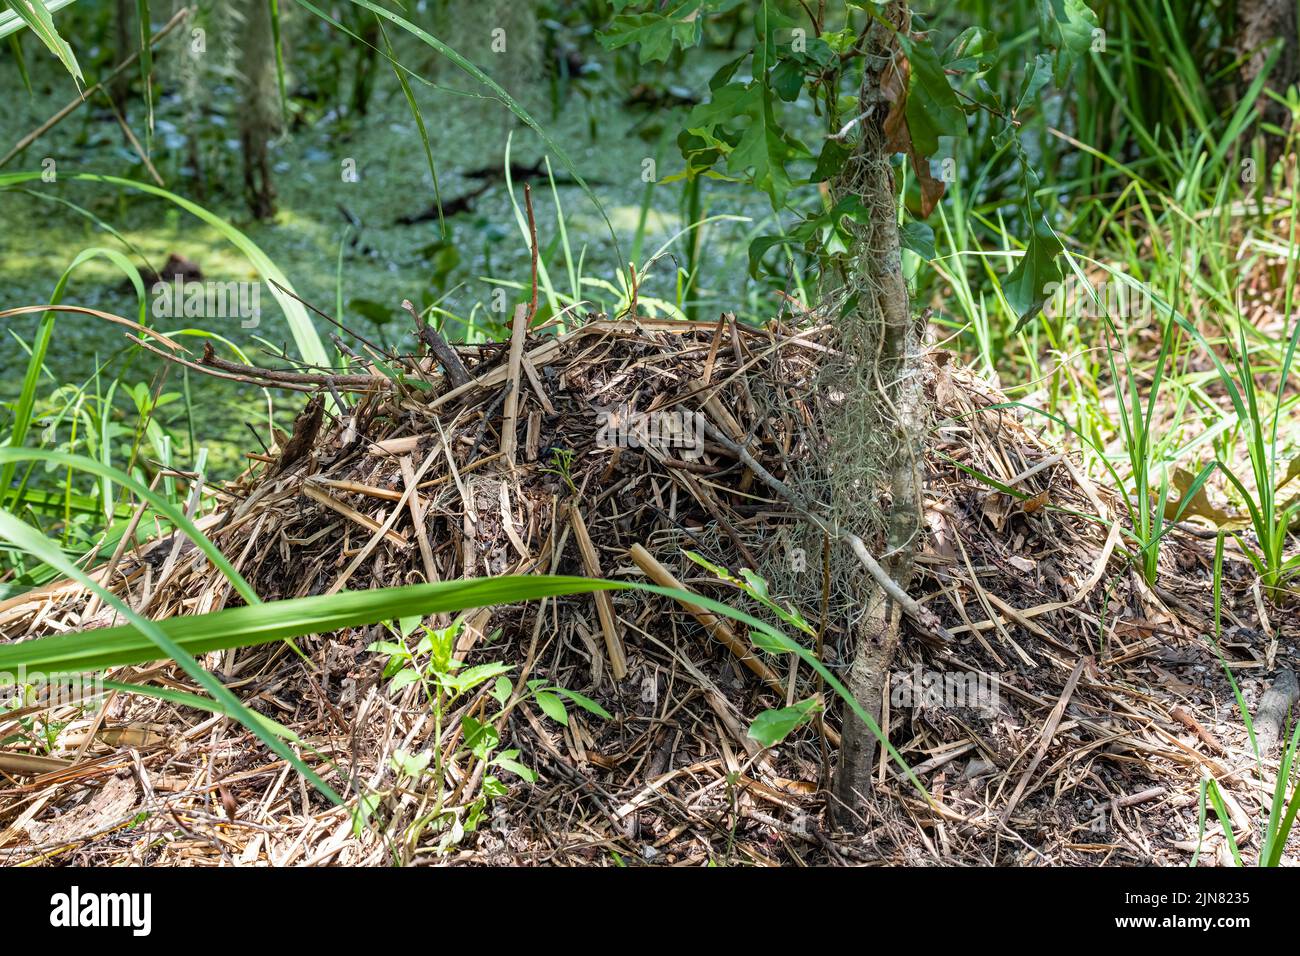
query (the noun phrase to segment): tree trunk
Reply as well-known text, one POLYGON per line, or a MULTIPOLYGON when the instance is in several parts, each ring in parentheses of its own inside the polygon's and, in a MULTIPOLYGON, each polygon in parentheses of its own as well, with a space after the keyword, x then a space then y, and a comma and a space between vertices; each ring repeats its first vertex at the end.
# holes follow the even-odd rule
POLYGON ((353 71, 353 83, 351 101, 351 113, 361 117, 367 116, 369 102, 373 89, 379 46, 381 42, 380 26, 378 20, 363 10, 359 10, 363 15, 357 32, 365 42, 357 45, 357 58, 353 71))
POLYGON ((269 5, 265 0, 244 0, 241 12, 244 20, 240 44, 241 91, 243 98, 240 129, 246 199, 253 217, 259 219, 269 218, 275 211, 275 194, 271 174, 268 145, 280 129, 280 119, 274 45, 269 5))
MULTIPOLYGON (((116 0, 115 7, 114 27, 117 64, 125 61, 133 52, 135 45, 132 28, 134 21, 133 9, 128 0, 116 0)), ((109 86, 109 97, 123 117, 127 117, 127 103, 130 93, 131 71, 122 71, 109 86)))
MULTIPOLYGON (((884 125, 889 106, 882 97, 882 79, 899 47, 893 33, 878 23, 870 29, 859 110, 870 113, 860 123, 859 142, 833 187, 837 198, 855 193, 871 216, 857 237, 853 267, 841 292, 849 306, 840 319, 841 347, 849 358, 843 404, 832 428, 832 464, 842 475, 832 486, 837 520, 857 514, 865 497, 879 504, 879 536, 884 540, 883 566, 902 587, 908 586, 920 524, 919 472, 916 455, 923 396, 919 371, 919 331, 913 322, 902 268, 895 185, 884 125)), ((847 678, 847 687, 878 723, 899 638, 900 610, 873 582, 864 579, 861 592, 866 610, 856 625, 856 647, 847 678)), ((878 741, 859 719, 846 716, 835 787, 837 823, 852 827, 862 818, 855 811, 870 788, 878 741)), ((905 0, 894 0, 884 16, 902 32, 908 29, 910 17, 905 0)))
MULTIPOLYGON (((1281 94, 1291 85, 1300 83, 1300 52, 1297 35, 1297 0, 1241 0, 1238 9, 1240 21, 1238 47, 1248 58, 1242 68, 1241 80, 1243 91, 1263 72, 1274 40, 1281 39, 1283 43, 1281 51, 1266 83, 1267 88, 1281 94)), ((1286 129, 1289 122, 1289 111, 1262 92, 1258 104, 1262 119, 1286 129)), ((1283 145, 1281 139, 1270 137, 1269 160, 1275 160, 1283 145)))

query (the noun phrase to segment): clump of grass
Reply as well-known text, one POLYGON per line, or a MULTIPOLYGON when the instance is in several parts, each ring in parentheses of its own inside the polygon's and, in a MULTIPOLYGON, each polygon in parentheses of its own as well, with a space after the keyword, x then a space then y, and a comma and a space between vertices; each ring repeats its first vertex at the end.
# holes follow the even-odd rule
MULTIPOLYGON (((1278 867, 1300 808, 1300 778, 1297 758, 1300 754, 1300 722, 1292 718, 1288 739, 1281 756, 1262 828, 1257 864, 1266 867, 1278 867)), ((1265 779, 1264 764, 1251 715, 1230 667, 1220 651, 1224 543, 1225 537, 1221 533, 1216 539, 1213 575, 1213 639, 1220 662, 1231 686, 1236 704, 1255 757, 1256 770, 1261 780, 1265 779)), ((1190 865, 1196 866, 1205 835, 1207 798, 1222 827, 1226 844, 1234 862, 1238 867, 1246 865, 1233 830, 1233 822, 1217 780, 1207 775, 1201 782, 1199 794, 1198 846, 1190 865)))

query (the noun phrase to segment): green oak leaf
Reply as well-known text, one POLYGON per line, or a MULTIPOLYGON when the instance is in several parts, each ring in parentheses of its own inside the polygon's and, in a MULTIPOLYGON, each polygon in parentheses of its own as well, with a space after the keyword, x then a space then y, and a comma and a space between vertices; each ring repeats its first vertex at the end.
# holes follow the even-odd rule
POLYGON ((783 101, 793 102, 798 98, 804 79, 803 66, 796 59, 784 59, 776 66, 771 75, 771 81, 772 87, 783 101))
POLYGON ((759 80, 747 84, 731 83, 715 91, 712 99, 695 107, 687 121, 688 131, 704 139, 727 155, 727 170, 733 174, 749 173, 756 187, 769 195, 774 207, 780 207, 794 184, 785 166, 789 161, 808 156, 808 150, 777 124, 768 88, 759 80), (740 134, 733 147, 727 146, 724 137, 728 128, 740 134), (736 122, 748 120, 747 125, 736 122))
POLYGON ((1038 314, 1054 286, 1062 281, 1062 274, 1057 259, 1064 247, 1043 216, 1035 217, 1033 234, 1019 263, 1002 285, 1007 301, 1020 319, 1013 332, 1018 332, 1038 314))
POLYGON ((945 50, 943 56, 943 65, 945 69, 978 75, 984 74, 996 64, 999 48, 997 35, 981 27, 972 27, 965 30, 952 41, 945 50))
POLYGON ((1059 86, 1063 85, 1077 59, 1089 52, 1093 41, 1093 31, 1098 28, 1098 19, 1092 9, 1081 0, 1039 0, 1039 27, 1041 40, 1056 51, 1054 61, 1055 82, 1059 86))
POLYGON ((925 222, 914 220, 907 222, 900 227, 900 239, 902 246, 928 261, 936 257, 935 239, 933 228, 925 222))
POLYGON ((906 116, 913 146, 917 156, 928 157, 934 155, 938 147, 938 137, 942 135, 964 137, 967 132, 966 115, 949 83, 938 55, 927 38, 917 39, 900 36, 899 40, 907 56, 911 68, 906 110, 906 116))
POLYGON ((839 140, 827 139, 823 147, 811 177, 811 182, 822 182, 831 180, 837 175, 852 152, 851 147, 839 140))
POLYGON ((652 61, 666 62, 675 44, 685 49, 698 45, 702 36, 703 0, 686 0, 674 4, 662 13, 622 14, 614 17, 609 29, 598 33, 598 39, 605 48, 612 50, 635 44, 639 45, 639 62, 644 63, 652 61))
MULTIPOLYGON (((1026 69, 1017 101, 1015 112, 1019 114, 1051 79, 1051 57, 1046 54, 1037 54, 1033 62, 1026 69)), ((1011 129, 1009 135, 1016 135, 1015 129, 1011 129)))

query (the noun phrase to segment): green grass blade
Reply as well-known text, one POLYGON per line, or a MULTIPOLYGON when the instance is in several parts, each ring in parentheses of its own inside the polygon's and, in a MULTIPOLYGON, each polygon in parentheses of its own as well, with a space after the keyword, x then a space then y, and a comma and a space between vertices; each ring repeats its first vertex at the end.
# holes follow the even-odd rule
POLYGON ((150 20, 150 9, 148 0, 137 0, 136 5, 137 14, 138 36, 140 44, 140 63, 142 87, 147 113, 146 138, 146 153, 151 149, 155 124, 154 115, 154 100, 152 82, 153 65, 150 20))
MULTIPOLYGON (((170 688, 142 685, 105 679, 98 682, 104 689, 154 698, 181 706, 189 707, 237 719, 235 714, 222 704, 209 698, 170 688)), ((251 710, 247 712, 269 732, 293 743, 298 743, 300 739, 297 734, 290 729, 266 716, 251 710)))
MULTIPOLYGON (((67 176, 69 180, 101 183, 136 190, 168 200, 214 228, 236 247, 256 270, 283 311, 300 356, 308 364, 323 368, 330 366, 328 354, 304 306, 291 293, 295 289, 285 275, 256 243, 235 226, 200 205, 155 185, 109 175, 80 173, 67 176)), ((0 187, 40 179, 42 172, 0 173, 0 187)))
MULTIPOLYGON (((11 447, 20 447, 26 442, 31 426, 40 376, 53 334, 57 312, 50 311, 42 314, 39 321, 27 368, 14 409, 14 420, 7 444, 11 447)), ((91 247, 80 252, 66 268, 55 285, 49 304, 54 305, 61 303, 68 282, 75 269, 86 261, 101 257, 107 259, 119 268, 133 284, 138 298, 139 322, 144 325, 146 317, 146 297, 144 287, 138 271, 122 253, 109 248, 91 247)), ((10 462, 0 468, 0 505, 6 504, 11 494, 16 495, 20 489, 11 488, 17 464, 10 462)))
POLYGON ((152 505, 156 511, 164 515, 183 533, 190 537, 230 582, 243 599, 251 604, 261 603, 255 591, 213 544, 180 509, 163 495, 151 490, 126 473, 94 459, 53 450, 0 448, 0 463, 28 461, 42 461, 54 463, 63 467, 98 475, 101 479, 116 482, 152 505))
POLYGON ((653 585, 561 576, 505 576, 496 578, 450 581, 282 600, 151 623, 154 632, 143 633, 137 624, 44 637, 0 648, 0 672, 16 670, 20 665, 34 671, 69 674, 158 660, 159 633, 181 654, 195 655, 414 616, 457 612, 472 608, 608 590, 643 590, 699 606, 744 623, 803 660, 835 690, 878 740, 918 791, 930 800, 928 793, 873 719, 840 682, 810 651, 767 623, 726 604, 697 594, 653 585))
POLYGON ((30 29, 61 62, 79 84, 84 81, 82 71, 70 46, 58 32, 53 23, 51 11, 42 0, 6 0, 7 5, 26 27, 30 29))
POLYGON ((421 110, 404 73, 399 69, 393 56, 393 50, 381 18, 376 17, 387 54, 410 110, 415 120, 425 153, 427 163, 431 174, 440 232, 444 240, 448 236, 441 200, 438 177, 428 134, 421 110))
POLYGON ((16 33, 8 36, 7 41, 25 88, 30 96, 34 94, 28 69, 20 40, 20 36, 16 33))
MULTIPOLYGON (((258 645, 314 633, 325 633, 404 617, 457 612, 471 608, 626 587, 613 582, 590 581, 582 578, 507 576, 493 579, 453 581, 304 597, 226 609, 202 615, 170 618, 155 625, 187 655, 258 645)), ((43 637, 0 648, 0 670, 11 670, 21 663, 36 671, 75 673, 158 660, 157 645, 131 625, 43 637)))
MULTIPOLYGON (((6 38, 28 28, 25 20, 7 4, 0 6, 0 38, 6 38)), ((71 5, 76 0, 47 0, 44 4, 46 10, 52 14, 67 6, 71 5)))
MULTIPOLYGON (((203 668, 170 637, 158 624, 140 616, 119 597, 98 584, 66 557, 44 536, 5 510, 0 509, 0 538, 11 542, 89 588, 132 623, 128 630, 138 637, 144 637, 156 648, 154 653, 171 658, 237 720, 249 729, 273 751, 296 769, 324 795, 336 804, 343 805, 343 799, 247 708, 213 675, 203 668)), ((61 669, 27 665, 27 669, 55 673, 61 669)), ((25 644, 20 643, 2 648, 6 651, 21 651, 25 644)), ((16 666, 24 662, 20 652, 16 666)))

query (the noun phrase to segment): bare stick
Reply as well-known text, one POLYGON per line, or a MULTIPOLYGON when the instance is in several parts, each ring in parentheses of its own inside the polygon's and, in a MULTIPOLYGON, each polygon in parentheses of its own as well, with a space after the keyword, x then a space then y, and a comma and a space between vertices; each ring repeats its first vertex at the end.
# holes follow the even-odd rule
POLYGON ((153 345, 141 338, 128 333, 127 338, 134 342, 144 349, 172 362, 199 373, 222 379, 241 382, 262 387, 273 387, 289 390, 308 392, 316 391, 315 387, 303 384, 284 382, 270 382, 264 379, 221 371, 182 358, 176 354, 167 352, 153 345))
POLYGON ((271 384, 290 384, 316 386, 329 383, 339 387, 371 388, 382 385, 389 380, 381 375, 352 374, 348 375, 333 375, 322 373, 303 373, 284 370, 268 369, 236 363, 218 356, 210 343, 205 343, 205 350, 201 361, 201 365, 222 371, 263 380, 271 384))
POLYGON ((151 160, 113 101, 112 97, 106 93, 105 96, 115 119, 118 123, 128 141, 158 186, 165 188, 166 184, 157 171, 151 160))
MULTIPOLYGON (((608 592, 596 591, 593 595, 605 642, 607 654, 615 681, 622 681, 628 673, 625 651, 616 629, 616 618, 611 597, 608 592)), ((585 574, 593 578, 603 577, 598 555, 592 542, 582 514, 576 502, 570 505, 571 523, 583 562, 585 574)))
POLYGON ((1261 699, 1254 723, 1256 742, 1260 759, 1268 757, 1279 739, 1281 728, 1287 714, 1300 698, 1300 690, 1295 673, 1290 670, 1283 670, 1277 677, 1261 699))
POLYGON ((395 361, 397 356, 362 336, 358 333, 304 299, 291 289, 287 288, 272 278, 266 281, 299 302, 304 306, 329 322, 341 331, 346 333, 391 361, 395 361))
MULTIPOLYGON (((786 695, 786 687, 782 681, 735 633, 727 622, 703 608, 683 601, 683 607, 716 639, 726 647, 735 657, 781 697, 786 695)), ((645 575, 659 585, 689 592, 691 591, 640 544, 634 544, 629 550, 629 556, 645 575)), ((842 742, 838 732, 819 719, 816 726, 831 746, 838 747, 842 742)))
POLYGON ((0 319, 20 315, 55 311, 90 315, 118 325, 161 342, 174 351, 186 351, 180 344, 160 332, 115 314, 88 307, 60 303, 54 304, 17 307, 0 311, 0 319))
POLYGON ((530 233, 531 249, 531 298, 528 315, 528 321, 530 326, 536 315, 538 300, 538 243, 536 225, 529 183, 524 183, 525 202, 530 233))
POLYGON ((1027 768, 1021 776, 999 819, 1004 826, 1019 802, 1031 777, 1045 755, 1058 728, 1061 719, 1076 687, 1088 659, 1084 657, 1077 661, 1056 704, 1049 714, 1040 734, 1037 749, 1027 768))
POLYGON ((404 298, 401 305, 415 320, 419 337, 432 351, 445 370, 448 381, 453 388, 469 384, 471 378, 466 367, 458 354, 439 331, 424 322, 412 303, 404 298))
MULTIPOLYGON (((782 681, 734 632, 726 622, 706 609, 690 603, 683 603, 684 608, 716 639, 721 643, 742 663, 781 697, 785 697, 786 689, 782 681)), ((640 544, 633 544, 629 551, 629 556, 642 572, 658 585, 684 591, 690 590, 640 544)))
POLYGON ((416 489, 417 484, 413 464, 409 456, 404 455, 398 460, 405 487, 409 494, 408 503, 425 572, 426 582, 435 583, 439 581, 425 524, 425 508, 416 489))
POLYGON ((500 449, 509 467, 514 470, 516 456, 516 428, 518 416, 521 375, 521 365, 528 322, 528 311, 526 306, 521 303, 516 308, 513 318, 506 386, 508 390, 505 398, 500 449))

